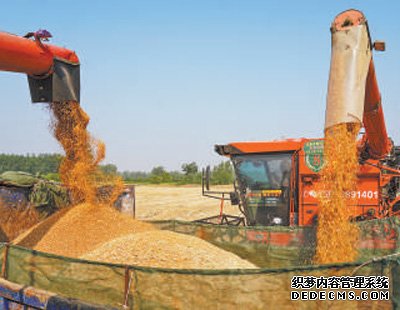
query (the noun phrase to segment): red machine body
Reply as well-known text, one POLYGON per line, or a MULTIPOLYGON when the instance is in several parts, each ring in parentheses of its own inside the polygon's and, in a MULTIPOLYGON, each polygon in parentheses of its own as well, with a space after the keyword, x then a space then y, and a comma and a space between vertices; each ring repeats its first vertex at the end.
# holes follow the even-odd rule
POLYGON ((42 33, 47 34, 51 37, 50 33, 44 30, 39 30, 38 32, 32 33, 26 37, 21 37, 0 31, 0 71, 18 72, 27 74, 32 98, 32 102, 57 102, 80 101, 80 83, 79 60, 75 52, 68 49, 43 43, 48 38, 40 36, 42 33))
POLYGON ((370 157, 377 159, 382 159, 391 152, 393 146, 388 136, 381 101, 381 96, 379 90, 373 61, 371 58, 366 84, 365 101, 364 108, 363 125, 365 129, 365 136, 363 137, 362 144, 364 148, 367 146, 370 157))
POLYGON ((79 60, 76 54, 72 51, 65 48, 59 47, 53 45, 45 44, 39 40, 34 40, 3 32, 0 32, 0 71, 7 71, 24 73, 37 76, 46 74, 50 72, 52 67, 54 58, 58 58, 75 64, 79 64, 79 60))
MULTIPOLYGON (((360 163, 357 173, 358 180, 356 190, 342 194, 354 198, 355 204, 347 206, 351 209, 352 219, 363 220, 387 217, 400 212, 400 148, 394 146, 387 133, 378 85, 371 51, 374 45, 371 41, 366 19, 360 11, 348 10, 338 15, 332 23, 332 51, 331 66, 328 90, 325 129, 338 124, 347 123, 361 123, 366 131, 358 143, 360 163)), ((215 146, 218 154, 230 157, 235 170, 236 180, 236 193, 233 197, 238 197, 240 207, 245 216, 247 225, 260 225, 305 226, 314 225, 318 217, 318 197, 331 194, 321 190, 319 174, 324 164, 323 149, 325 140, 303 138, 264 142, 239 142, 215 146)))
MULTIPOLYGON (((282 209, 271 217, 277 217, 289 226, 308 226, 314 224, 318 216, 318 197, 330 194, 321 190, 319 174, 323 166, 323 139, 309 139, 304 138, 265 142, 239 142, 217 147, 217 152, 230 157, 235 167, 236 177, 238 182, 251 175, 261 181, 264 177, 260 177, 261 171, 275 169, 274 174, 281 168, 277 163, 285 156, 290 160, 290 176, 288 184, 280 185, 275 188, 271 187, 262 187, 251 186, 245 190, 240 191, 240 183, 238 187, 246 216, 249 225, 272 225, 281 223, 273 223, 273 218, 266 219, 263 213, 257 214, 264 208, 266 212, 279 208, 282 209), (255 166, 247 170, 252 172, 247 173, 242 167, 247 161, 255 166), (276 195, 276 199, 268 199, 271 195, 276 195), (255 167, 262 167, 257 173, 255 167), (282 202, 277 204, 278 199, 282 202), (268 164, 269 168, 265 169, 268 164)), ((378 160, 370 159, 360 165, 357 173, 358 179, 356 191, 343 193, 355 199, 356 203, 350 207, 353 218, 360 220, 386 217, 395 213, 399 208, 398 188, 393 181, 397 180, 400 174, 396 171, 389 171, 390 167, 378 160)), ((264 179, 269 179, 267 171, 264 179)))

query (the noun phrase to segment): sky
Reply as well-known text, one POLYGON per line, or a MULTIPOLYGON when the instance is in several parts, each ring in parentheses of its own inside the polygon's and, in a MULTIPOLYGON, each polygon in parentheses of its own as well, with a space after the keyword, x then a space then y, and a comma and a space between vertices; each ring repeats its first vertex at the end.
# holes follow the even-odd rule
MULTIPOLYGON (((330 25, 335 16, 342 11, 351 8, 362 10, 367 17, 373 40, 386 40, 386 52, 374 54, 374 58, 388 131, 396 143, 400 144, 398 91, 400 84, 400 1, 248 1, 220 0, 118 1, 86 0, 52 1, 16 0, 2 3, 0 14, 0 30, 20 35, 42 28, 49 31, 54 35, 50 43, 75 50, 81 60, 81 105, 91 118, 89 129, 94 136, 104 141, 107 147, 106 163, 116 164, 120 170, 149 171, 156 166, 162 165, 168 170, 180 170, 182 164, 194 161, 201 166, 219 163, 223 159, 213 151, 214 145, 240 141, 263 141, 285 138, 317 138, 323 135, 325 106, 330 57, 330 25)), ((49 129, 50 116, 45 104, 31 104, 27 80, 24 74, 0 72, 0 153, 63 153, 49 129)))

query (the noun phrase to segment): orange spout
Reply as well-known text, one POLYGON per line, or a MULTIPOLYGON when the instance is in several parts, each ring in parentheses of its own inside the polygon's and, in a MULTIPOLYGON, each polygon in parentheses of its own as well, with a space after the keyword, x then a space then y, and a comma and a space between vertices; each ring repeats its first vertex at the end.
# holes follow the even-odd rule
POLYGON ((29 75, 44 75, 50 72, 55 58, 56 58, 75 64, 79 64, 79 60, 75 52, 67 49, 42 43, 40 40, 32 40, 4 32, 0 32, 0 71, 7 71, 25 73, 29 75))
POLYGON ((51 35, 48 31, 44 30, 38 30, 40 31, 28 33, 25 37, 21 37, 0 31, 0 71, 20 72, 28 75, 28 79, 32 102, 57 102, 80 101, 80 66, 78 56, 72 51, 64 48, 42 43, 42 40, 47 40, 51 35), (34 40, 28 39, 33 36, 34 40))
POLYGON ((392 144, 388 136, 381 102, 381 97, 378 86, 373 60, 371 59, 366 83, 365 102, 364 107, 363 124, 365 128, 365 134, 363 141, 364 148, 366 148, 371 158, 380 159, 389 154, 392 148, 392 144))

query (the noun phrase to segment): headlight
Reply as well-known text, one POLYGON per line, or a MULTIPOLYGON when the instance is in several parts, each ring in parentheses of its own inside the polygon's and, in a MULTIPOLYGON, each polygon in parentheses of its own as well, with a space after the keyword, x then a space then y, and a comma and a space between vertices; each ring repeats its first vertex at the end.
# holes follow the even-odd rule
POLYGON ((279 225, 282 223, 282 219, 278 217, 274 217, 272 222, 274 223, 272 224, 279 225))

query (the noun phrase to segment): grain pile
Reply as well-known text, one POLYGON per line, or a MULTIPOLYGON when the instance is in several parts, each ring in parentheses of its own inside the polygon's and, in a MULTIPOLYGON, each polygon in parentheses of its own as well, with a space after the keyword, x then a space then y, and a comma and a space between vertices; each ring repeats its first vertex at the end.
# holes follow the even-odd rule
POLYGON ((152 225, 141 221, 137 221, 107 206, 102 205, 98 206, 87 204, 80 204, 72 208, 57 213, 32 228, 26 233, 14 240, 14 244, 32 248, 39 251, 70 257, 80 257, 84 259, 107 262, 165 268, 214 269, 255 268, 257 267, 235 255, 198 238, 173 232, 156 230, 152 225))
POLYGON ((155 229, 152 225, 144 222, 138 221, 120 213, 109 206, 102 205, 80 204, 62 213, 64 214, 55 214, 30 230, 27 234, 15 240, 14 243, 41 251, 71 257, 78 257, 89 251, 94 249, 103 243, 123 235, 155 229))
POLYGON ((74 207, 57 213, 28 231, 14 241, 15 244, 54 254, 71 257, 78 257, 109 262, 136 264, 146 266, 176 268, 205 268, 210 269, 233 268, 255 268, 255 266, 231 253, 220 249, 198 238, 165 231, 158 231, 150 224, 135 220, 114 210, 111 206, 123 188, 122 180, 118 177, 103 174, 98 166, 105 155, 105 145, 92 137, 87 130, 89 118, 76 101, 65 103, 51 103, 50 108, 53 114, 53 120, 52 127, 54 135, 65 150, 66 155, 60 166, 60 176, 64 185, 69 189, 74 207), (99 198, 99 188, 105 188, 104 184, 108 189, 104 197, 99 198))
POLYGON ((354 261, 357 257, 357 250, 356 245, 359 232, 355 224, 350 222, 351 212, 349 206, 355 203, 348 193, 355 190, 358 167, 358 159, 356 138, 360 128, 360 124, 350 123, 344 123, 328 128, 325 132, 324 156, 326 164, 321 174, 321 189, 318 191, 323 194, 319 196, 320 209, 318 218, 317 237, 317 246, 315 259, 317 263, 333 263, 354 261))
POLYGON ((114 263, 165 268, 196 269, 224 269, 257 268, 253 264, 198 238, 168 231, 148 231, 143 233, 130 234, 110 241, 97 248, 97 249, 82 256, 84 259, 114 263))

